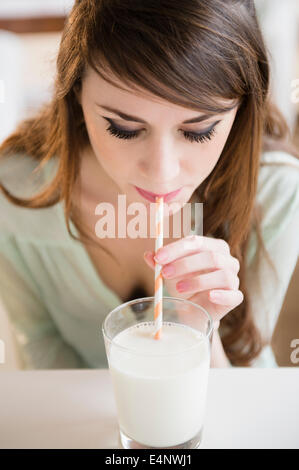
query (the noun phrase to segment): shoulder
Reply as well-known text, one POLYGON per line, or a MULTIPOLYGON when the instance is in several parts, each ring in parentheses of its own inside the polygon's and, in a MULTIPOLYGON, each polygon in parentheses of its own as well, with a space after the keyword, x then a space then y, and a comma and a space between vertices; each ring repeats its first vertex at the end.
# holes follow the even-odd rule
MULTIPOLYGON (((295 233, 299 230, 299 160, 294 156, 284 152, 278 151, 273 152, 266 152, 262 154, 258 179, 258 185, 255 205, 259 208, 260 216, 260 226, 263 242, 269 251, 271 250, 277 240, 283 240, 289 230, 295 233)), ((255 257, 258 243, 255 226, 251 228, 247 262, 250 264, 255 257)))
MULTIPOLYGON (((57 230, 61 219, 57 217, 58 214, 56 205, 51 207, 41 208, 29 208, 18 205, 9 200, 5 194, 0 190, 0 238, 4 239, 12 235, 21 239, 42 241, 48 239, 54 240, 59 234, 57 230)), ((33 197, 43 190, 51 180, 56 166, 55 161, 51 161, 46 164, 44 168, 38 169, 40 162, 30 156, 22 154, 15 154, 8 156, 0 156, 0 182, 13 196, 23 199, 29 199, 33 197)))
POLYGON ((257 204, 260 209, 260 232, 267 255, 263 252, 261 258, 258 254, 260 240, 257 235, 256 226, 252 227, 250 235, 247 256, 248 269, 247 273, 248 291, 252 306, 252 310, 255 321, 267 342, 270 342, 283 302, 294 269, 298 258, 299 248, 299 160, 295 157, 283 152, 267 152, 262 156, 258 182, 257 204))
POLYGON ((28 193, 30 189, 34 190, 33 172, 38 165, 38 161, 31 157, 20 153, 17 153, 7 156, 0 155, 0 179, 1 183, 5 185, 9 190, 14 191, 20 195, 20 196, 24 196, 24 192, 28 193))
POLYGON ((273 151, 269 152, 264 152, 261 157, 260 163, 259 180, 260 185, 267 180, 271 180, 272 183, 279 184, 280 181, 282 185, 285 184, 286 180, 291 180, 294 184, 298 183, 299 179, 299 159, 292 155, 288 153, 280 151, 273 151))
POLYGON ((257 201, 261 208, 262 212, 262 224, 264 227, 266 239, 273 236, 284 228, 291 219, 298 216, 299 208, 299 161, 296 157, 284 152, 267 152, 262 155, 258 180, 257 197, 257 201))

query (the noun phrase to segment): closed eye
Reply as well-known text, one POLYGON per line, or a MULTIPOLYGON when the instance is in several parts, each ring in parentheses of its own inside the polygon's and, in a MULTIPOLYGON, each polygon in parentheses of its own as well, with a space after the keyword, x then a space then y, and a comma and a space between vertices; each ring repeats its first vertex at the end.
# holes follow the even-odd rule
MULTIPOLYGON (((138 137, 142 131, 141 130, 135 131, 122 129, 115 125, 112 119, 107 117, 103 117, 111 124, 105 129, 112 135, 120 139, 130 139, 138 137)), ((218 120, 207 130, 201 133, 197 133, 188 131, 182 131, 185 138, 192 142, 203 143, 210 140, 215 133, 215 129, 220 120, 218 120)))

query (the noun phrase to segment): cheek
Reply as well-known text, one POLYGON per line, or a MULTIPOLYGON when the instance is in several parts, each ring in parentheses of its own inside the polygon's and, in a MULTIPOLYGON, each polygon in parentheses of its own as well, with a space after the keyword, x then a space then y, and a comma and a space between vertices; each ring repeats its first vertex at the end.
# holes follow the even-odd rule
POLYGON ((220 156, 223 147, 222 140, 218 137, 215 136, 211 142, 204 144, 198 144, 198 149, 193 152, 192 159, 188 160, 189 162, 192 161, 192 165, 188 165, 190 172, 194 172, 194 174, 199 174, 203 176, 207 176, 212 170, 216 164, 220 156))
POLYGON ((86 120, 86 125, 89 137, 90 142, 95 155, 101 166, 107 170, 109 169, 109 172, 118 173, 125 170, 123 163, 127 159, 124 151, 120 149, 120 145, 117 139, 113 139, 105 129, 97 123, 90 121, 86 120))
POLYGON ((230 131, 230 126, 229 128, 227 126, 218 129, 211 141, 204 144, 198 144, 194 151, 192 153, 192 157, 187 159, 185 163, 185 168, 189 173, 194 175, 202 181, 205 178, 210 174, 216 165, 220 157, 230 131))

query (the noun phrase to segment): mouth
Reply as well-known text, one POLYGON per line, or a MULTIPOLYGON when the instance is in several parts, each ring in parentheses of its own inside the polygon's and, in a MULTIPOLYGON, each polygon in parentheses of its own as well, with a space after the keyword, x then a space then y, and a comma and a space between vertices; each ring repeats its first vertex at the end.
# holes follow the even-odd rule
POLYGON ((162 194, 158 194, 147 191, 144 190, 136 186, 135 187, 139 194, 149 201, 154 202, 156 201, 156 197, 163 197, 164 201, 167 202, 171 200, 180 192, 182 188, 179 189, 171 192, 169 193, 162 194))

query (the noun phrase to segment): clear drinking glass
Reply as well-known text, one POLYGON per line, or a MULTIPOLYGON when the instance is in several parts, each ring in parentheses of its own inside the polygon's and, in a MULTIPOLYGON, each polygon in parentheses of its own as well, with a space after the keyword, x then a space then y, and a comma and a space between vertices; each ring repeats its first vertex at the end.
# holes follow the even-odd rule
POLYGON ((117 409, 120 438, 123 447, 127 449, 150 448, 191 449, 199 447, 202 439, 203 427, 210 361, 210 351, 213 327, 213 322, 208 312, 201 306, 185 299, 170 297, 163 297, 162 301, 163 321, 161 339, 154 339, 154 297, 146 297, 127 302, 117 307, 108 314, 103 323, 102 330, 117 409))

